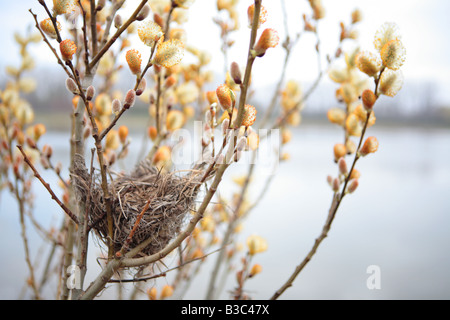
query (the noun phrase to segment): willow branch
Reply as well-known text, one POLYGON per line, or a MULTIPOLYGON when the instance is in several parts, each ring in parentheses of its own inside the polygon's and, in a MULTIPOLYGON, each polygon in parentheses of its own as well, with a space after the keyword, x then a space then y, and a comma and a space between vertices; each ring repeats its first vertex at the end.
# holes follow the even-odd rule
MULTIPOLYGON (((297 266, 292 274, 282 287, 272 296, 271 300, 276 300, 291 286, 298 275, 312 258, 322 242, 327 236, 340 205, 347 193, 347 187, 356 164, 360 158, 360 151, 365 134, 372 111, 369 111, 366 118, 358 145, 351 168, 346 177, 340 193, 335 193, 333 197, 333 201, 325 224, 320 235, 316 240, 312 248, 302 262, 297 266)), ((378 80, 384 71, 384 67, 380 72, 378 79, 375 80, 375 90, 378 90, 378 80)))
POLYGON ((116 32, 112 37, 102 48, 95 56, 91 61, 89 65, 89 69, 92 69, 99 61, 120 36, 136 19, 142 8, 144 7, 148 0, 142 0, 141 2, 133 13, 130 17, 116 32))
POLYGON ((84 8, 81 3, 81 0, 78 0, 78 4, 81 10, 83 19, 83 24, 82 29, 83 33, 84 51, 84 60, 86 68, 87 73, 90 72, 89 67, 89 50, 87 34, 87 33, 86 12, 85 12, 84 8))
POLYGON ((240 85, 241 89, 238 111, 234 126, 234 128, 239 128, 243 120, 245 106, 249 84, 252 68, 255 58, 252 53, 256 40, 257 33, 259 21, 260 12, 261 8, 261 0, 254 0, 254 13, 250 40, 246 68, 244 78, 242 84, 240 85))
POLYGON ((122 7, 125 1, 126 0, 121 0, 115 2, 112 8, 111 14, 106 18, 106 25, 104 33, 102 42, 102 46, 103 46, 107 43, 110 32, 113 22, 118 10, 122 7))
POLYGON ((34 166, 24 151, 22 146, 18 145, 17 147, 22 154, 24 159, 24 160, 33 172, 35 177, 36 177, 47 190, 50 194, 52 198, 75 223, 78 224, 78 219, 64 203, 62 203, 53 191, 48 183, 43 179, 34 166))
POLYGON ((42 31, 40 27, 37 19, 37 15, 33 13, 32 9, 29 9, 29 11, 32 15, 34 19, 36 24, 35 25, 42 37, 44 42, 46 43, 52 52, 55 56, 59 64, 70 78, 73 78, 69 71, 66 67, 62 60, 60 58, 56 51, 50 43, 44 32, 42 31))
POLYGON ((93 55, 96 55, 98 50, 97 34, 96 19, 96 13, 97 13, 95 0, 90 0, 90 11, 91 13, 90 17, 91 35, 91 39, 92 45, 93 55))
POLYGON ((62 40, 59 30, 57 26, 57 19, 55 15, 51 13, 49 9, 44 0, 38 0, 38 1, 44 8, 46 12, 51 20, 56 33, 56 38, 59 44, 62 40))
MULTIPOLYGON (((105 137, 110 131, 116 125, 118 121, 122 116, 128 109, 124 108, 122 108, 119 112, 114 118, 106 129, 103 130, 99 137, 100 140, 103 140, 105 137)), ((133 90, 135 91, 137 90, 139 86, 141 81, 145 75, 148 70, 152 65, 151 61, 155 51, 156 47, 156 41, 151 50, 151 52, 149 60, 144 70, 138 78, 136 82, 135 86, 133 90)))
POLYGON ((203 260, 210 255, 211 255, 219 251, 224 249, 224 247, 222 247, 215 250, 200 257, 191 259, 180 264, 175 267, 166 270, 158 274, 150 276, 142 277, 131 279, 112 279, 107 282, 112 283, 128 283, 133 282, 131 283, 140 282, 146 282, 146 281, 162 277, 166 277, 168 272, 170 272, 181 268, 196 261, 203 260))

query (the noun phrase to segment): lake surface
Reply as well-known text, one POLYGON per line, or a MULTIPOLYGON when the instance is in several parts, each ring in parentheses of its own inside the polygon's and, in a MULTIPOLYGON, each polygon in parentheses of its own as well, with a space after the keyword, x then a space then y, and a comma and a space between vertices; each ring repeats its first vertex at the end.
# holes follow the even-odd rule
MULTIPOLYGON (((362 173, 358 190, 344 199, 331 230, 314 257, 289 289, 282 295, 282 299, 450 299, 450 177, 450 129, 392 128, 376 126, 369 129, 368 135, 375 135, 381 144, 378 152, 361 160, 356 168, 362 173), (376 268, 379 276, 379 288, 369 289, 367 283, 372 274, 367 271, 376 268)), ((257 234, 268 240, 268 250, 254 257, 253 262, 263 265, 263 272, 247 282, 246 288, 253 299, 268 299, 285 281, 311 248, 326 219, 332 193, 326 182, 327 174, 336 175, 337 169, 332 160, 332 146, 342 139, 341 131, 335 127, 303 125, 294 132, 293 141, 284 148, 292 156, 289 161, 280 163, 268 193, 246 220, 239 241, 244 242, 248 235, 257 234)), ((19 296, 28 273, 24 258, 17 207, 9 194, 4 191, 0 197, 1 246, 0 299, 15 299, 19 296)), ((41 223, 57 225, 61 214, 59 207, 51 201, 43 187, 35 182, 36 215, 41 223)), ((204 299, 215 255, 210 255, 185 298, 204 299)), ((67 164, 68 134, 47 133, 44 141, 54 146, 54 158, 67 164)), ((245 173, 248 166, 239 164, 230 168, 219 191, 225 195, 237 189, 230 177, 245 173)), ((257 169, 251 196, 255 197, 271 172, 267 166, 261 166, 257 169)), ((41 247, 40 237, 30 231, 29 236, 33 260, 42 260, 47 251, 41 247)), ((89 252, 91 263, 87 281, 91 281, 99 269, 95 259, 101 252, 92 246, 89 252)), ((220 298, 228 299, 235 284, 235 275, 231 274, 220 298)), ((133 135, 134 143, 131 155, 137 155, 142 135, 133 135)), ((57 180, 49 173, 42 174, 53 186, 57 180)), ((114 297, 115 291, 110 289, 104 293, 103 298, 114 297)), ((49 297, 53 298, 53 289, 49 289, 49 297)), ((164 278, 156 283, 164 285, 164 278)), ((176 265, 175 257, 172 266, 176 265)))

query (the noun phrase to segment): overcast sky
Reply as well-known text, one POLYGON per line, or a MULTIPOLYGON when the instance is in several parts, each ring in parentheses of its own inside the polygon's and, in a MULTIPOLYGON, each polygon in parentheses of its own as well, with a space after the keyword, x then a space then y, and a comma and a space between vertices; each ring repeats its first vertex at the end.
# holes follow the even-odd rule
MULTIPOLYGON (((373 36, 379 26, 386 21, 397 22, 403 35, 403 41, 407 51, 407 59, 403 68, 405 82, 420 80, 430 81, 436 84, 439 102, 450 105, 450 66, 449 55, 450 43, 448 33, 450 22, 447 15, 450 11, 450 0, 338 0, 322 0, 327 12, 327 18, 321 22, 322 49, 324 53, 333 53, 337 43, 340 21, 349 22, 350 12, 357 7, 363 12, 364 20, 358 26, 361 48, 373 51, 373 36)), ((38 14, 40 19, 44 19, 44 12, 36 0, 28 0, 14 1, 0 0, 0 42, 3 50, 0 51, 0 67, 17 62, 17 49, 13 40, 13 31, 23 32, 32 25, 33 21, 28 9, 32 8, 38 14)), ((217 13, 215 0, 196 0, 191 9, 187 26, 188 34, 188 43, 211 52, 213 56, 212 65, 220 72, 223 68, 222 56, 218 50, 220 43, 218 27, 211 20, 217 13)), ((287 76, 302 81, 311 81, 318 71, 313 49, 314 38, 310 35, 305 35, 295 49, 287 76)), ((279 48, 268 53, 264 58, 259 60, 255 68, 255 78, 262 84, 269 83, 277 78, 283 55, 283 50, 279 48)), ((230 53, 230 60, 235 60, 244 66, 249 34, 246 25, 246 8, 254 1, 248 0, 240 0, 242 31, 231 36, 237 41, 230 53)), ((286 0, 290 33, 293 37, 299 31, 302 25, 301 17, 303 13, 310 13, 307 0, 286 0)), ((278 30, 282 40, 285 34, 281 17, 280 1, 267 0, 262 2, 268 12, 268 19, 264 27, 272 27, 278 30)), ((46 46, 43 44, 33 49, 41 65, 53 63, 54 59, 46 46)), ((129 0, 128 10, 132 10, 140 0, 129 0)), ((0 70, 0 78, 5 76, 4 70, 0 70)))

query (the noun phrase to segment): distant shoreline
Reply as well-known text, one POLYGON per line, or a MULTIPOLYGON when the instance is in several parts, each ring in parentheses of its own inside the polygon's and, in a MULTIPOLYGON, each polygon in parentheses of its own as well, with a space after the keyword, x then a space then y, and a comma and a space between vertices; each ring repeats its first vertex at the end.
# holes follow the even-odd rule
MULTIPOLYGON (((450 118, 437 116, 425 118, 423 117, 406 118, 394 117, 396 118, 381 117, 377 117, 376 127, 395 128, 410 128, 433 129, 450 129, 450 118)), ((44 123, 48 130, 57 131, 67 131, 70 127, 70 115, 66 113, 41 113, 36 114, 35 123, 44 123)), ((136 130, 137 131, 146 128, 150 119, 146 114, 141 113, 137 114, 130 114, 125 116, 119 121, 118 125, 125 125, 136 130)), ((312 114, 306 114, 302 116, 302 121, 297 128, 301 128, 303 126, 335 126, 327 120, 326 115, 312 114)))

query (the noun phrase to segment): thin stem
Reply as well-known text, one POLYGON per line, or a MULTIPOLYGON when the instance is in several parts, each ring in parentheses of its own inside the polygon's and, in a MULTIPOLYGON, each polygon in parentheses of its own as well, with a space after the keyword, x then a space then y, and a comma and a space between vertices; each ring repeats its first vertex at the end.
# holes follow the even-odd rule
MULTIPOLYGON (((320 235, 316 240, 312 248, 304 259, 301 264, 297 266, 292 274, 282 287, 278 290, 275 293, 270 300, 275 300, 279 298, 288 288, 292 286, 293 282, 298 275, 312 258, 316 252, 318 248, 322 242, 327 236, 335 217, 339 207, 343 199, 347 193, 347 186, 351 178, 351 176, 357 162, 360 158, 360 151, 365 134, 368 124, 371 113, 371 110, 367 115, 359 141, 357 149, 351 168, 346 177, 342 188, 340 193, 335 193, 333 197, 333 201, 329 211, 328 217, 320 235)), ((379 78, 384 71, 384 69, 381 69, 379 78)), ((377 79, 376 81, 376 90, 378 86, 377 79)))
POLYGON ((165 41, 169 40, 169 35, 170 21, 174 10, 176 5, 174 1, 171 1, 172 3, 171 7, 166 20, 165 25, 164 33, 165 41))
POLYGON ((58 55, 57 52, 50 43, 44 32, 42 31, 40 27, 37 19, 37 15, 33 13, 33 12, 30 8, 29 11, 32 15, 34 19, 36 24, 35 25, 42 37, 44 42, 46 43, 52 52, 55 56, 59 64, 70 78, 74 78, 73 77, 68 70, 63 62, 58 55))
POLYGON ((211 252, 200 257, 195 258, 185 261, 175 267, 166 270, 158 274, 149 276, 142 277, 131 279, 112 279, 107 282, 111 283, 129 283, 144 282, 158 278, 167 276, 167 273, 181 268, 196 261, 202 260, 211 255, 219 251, 225 249, 222 247, 220 248, 215 250, 211 252))
POLYGON ((52 14, 48 8, 44 0, 38 0, 38 1, 44 8, 52 22, 54 28, 56 33, 56 38, 59 44, 62 40, 59 30, 57 26, 57 20, 56 15, 52 14))
POLYGON ((122 7, 125 1, 126 0, 121 0, 115 2, 111 11, 111 13, 106 19, 106 25, 104 33, 102 42, 102 46, 104 46, 107 42, 109 35, 113 22, 118 10, 122 7))
MULTIPOLYGON (((86 206, 84 214, 79 214, 80 222, 78 233, 77 256, 76 264, 79 268, 80 272, 79 279, 80 288, 76 288, 73 290, 72 297, 73 300, 78 299, 79 295, 81 294, 87 269, 87 262, 88 240, 89 229, 88 228, 88 206, 86 206)), ((91 200, 91 193, 93 181, 94 168, 93 165, 95 149, 91 149, 91 156, 90 173, 87 200, 86 198, 86 203, 89 203, 91 200)))
POLYGON ((83 20, 83 24, 82 28, 83 32, 84 50, 84 60, 86 68, 86 72, 88 73, 90 72, 89 67, 89 50, 87 34, 87 33, 86 12, 85 12, 84 8, 81 3, 81 0, 78 0, 78 3, 82 13, 83 20))
POLYGON ((69 286, 67 286, 68 272, 68 268, 72 265, 73 255, 74 238, 75 226, 72 220, 67 221, 68 224, 66 237, 65 244, 66 245, 65 250, 63 263, 62 278, 62 287, 63 287, 61 295, 61 300, 68 300, 70 292, 69 291, 69 286))
POLYGON ((89 69, 93 69, 93 68, 99 61, 120 36, 131 24, 131 23, 135 21, 142 8, 144 7, 148 0, 142 0, 141 2, 133 13, 130 17, 116 32, 112 37, 102 48, 95 56, 91 61, 89 65, 89 69))
POLYGON ((95 0, 90 0, 90 11, 91 13, 90 18, 91 32, 91 39, 92 45, 93 55, 96 55, 98 50, 97 32, 96 21, 96 13, 97 13, 95 0))
POLYGON ((252 68, 255 58, 252 53, 256 40, 257 32, 258 28, 261 5, 261 0, 254 0, 254 14, 248 53, 247 62, 245 73, 243 81, 241 85, 241 90, 238 111, 236 119, 234 125, 229 124, 235 128, 239 128, 244 116, 244 112, 247 95, 249 84, 252 68))
POLYGON ((56 195, 51 188, 49 184, 45 182, 45 181, 38 172, 24 151, 22 146, 18 145, 17 147, 22 154, 24 159, 24 160, 33 172, 35 177, 36 177, 47 190, 50 194, 52 198, 76 224, 78 224, 78 219, 71 211, 56 195))
MULTIPOLYGON (((117 115, 116 115, 107 128, 102 131, 102 132, 99 136, 99 140, 103 140, 105 137, 112 129, 117 123, 118 121, 122 116, 128 109, 124 108, 122 108, 117 115)), ((156 47, 156 43, 152 46, 150 57, 148 63, 146 67, 137 80, 134 88, 132 89, 135 91, 137 90, 140 84, 140 83, 148 70, 152 65, 151 61, 155 51, 156 47)))

